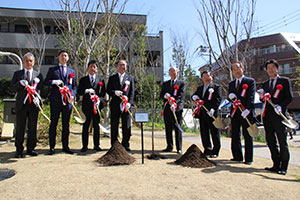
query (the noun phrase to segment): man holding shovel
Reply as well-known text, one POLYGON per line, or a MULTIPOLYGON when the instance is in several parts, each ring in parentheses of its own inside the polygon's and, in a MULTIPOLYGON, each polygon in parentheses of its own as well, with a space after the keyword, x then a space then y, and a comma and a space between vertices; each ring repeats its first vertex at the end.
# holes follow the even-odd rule
POLYGON ((232 140, 231 145, 231 149, 233 157, 231 160, 240 162, 243 161, 243 157, 241 143, 241 132, 240 134, 241 126, 245 142, 245 164, 251 165, 253 161, 253 140, 248 131, 249 124, 247 123, 247 119, 252 125, 255 120, 254 103, 255 93, 256 89, 255 80, 252 78, 244 76, 244 64, 238 61, 232 64, 231 69, 235 79, 229 83, 229 99, 233 102, 233 106, 231 112, 232 135, 231 136, 232 140))
POLYGON ((204 70, 201 74, 201 78, 203 82, 201 86, 197 88, 196 92, 192 96, 192 100, 196 102, 196 109, 193 114, 194 114, 195 118, 199 118, 200 122, 200 128, 202 144, 204 148, 204 154, 209 156, 212 158, 216 158, 218 157, 221 145, 220 138, 220 134, 217 128, 213 124, 214 119, 211 117, 213 116, 217 117, 217 110, 220 104, 221 100, 221 87, 218 85, 212 82, 213 78, 210 72, 204 70), (210 133, 212 137, 213 149, 212 147, 210 139, 210 133))
POLYGON ((288 104, 292 101, 292 96, 291 83, 288 78, 279 76, 278 72, 279 70, 279 65, 276 60, 273 59, 266 62, 265 66, 267 72, 270 78, 264 82, 262 88, 258 93, 264 93, 262 97, 265 102, 262 116, 263 118, 263 122, 266 134, 266 141, 271 153, 271 157, 273 162, 273 167, 267 167, 264 169, 272 172, 276 172, 280 174, 285 175, 287 171, 289 159, 289 152, 287 140, 287 135, 285 131, 285 126, 282 122, 283 118, 279 115, 282 113, 284 114, 287 112, 287 108, 288 104), (277 139, 279 144, 279 148, 278 149, 277 139))
POLYGON ((94 133, 93 138, 94 146, 93 150, 99 151, 103 150, 99 147, 100 143, 100 133, 99 128, 100 118, 100 114, 99 112, 101 107, 103 107, 103 101, 105 94, 105 84, 103 78, 97 76, 98 69, 98 65, 95 60, 91 60, 88 64, 88 70, 87 68, 88 75, 80 79, 78 89, 78 95, 83 95, 82 106, 82 110, 86 118, 86 120, 82 128, 82 147, 81 152, 85 152, 88 150, 88 146, 89 128, 91 121, 93 121, 93 127, 94 133))
POLYGON ((182 153, 182 130, 180 126, 182 120, 183 106, 182 99, 184 95, 185 86, 183 81, 177 80, 177 76, 179 72, 176 67, 171 67, 169 70, 169 75, 171 78, 171 80, 165 81, 163 84, 162 89, 160 94, 160 98, 164 99, 164 107, 162 113, 164 119, 166 136, 167 146, 162 152, 171 152, 173 149, 173 141, 172 132, 174 126, 175 128, 175 138, 177 151, 178 155, 182 153))

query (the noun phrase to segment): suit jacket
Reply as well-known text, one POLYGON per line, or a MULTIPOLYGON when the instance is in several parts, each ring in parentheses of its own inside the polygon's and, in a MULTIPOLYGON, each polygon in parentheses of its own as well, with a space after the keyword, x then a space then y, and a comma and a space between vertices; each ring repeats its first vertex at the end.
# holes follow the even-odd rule
MULTIPOLYGON (((286 77, 280 77, 280 75, 277 79, 276 84, 272 92, 271 89, 269 86, 269 79, 264 82, 262 86, 265 92, 266 93, 270 93, 271 95, 271 101, 274 103, 272 104, 277 104, 281 106, 282 110, 282 113, 286 113, 287 108, 288 104, 292 102, 293 97, 290 79, 286 77), (281 91, 279 93, 278 98, 276 98, 273 96, 276 91, 276 89, 279 84, 281 84, 283 87, 281 91)), ((267 104, 267 110, 269 109, 273 110, 274 109, 270 106, 272 105, 267 104)), ((266 116, 268 112, 269 111, 266 111, 266 116)))
POLYGON ((109 79, 106 92, 107 92, 110 97, 112 98, 110 104, 111 109, 120 109, 121 98, 115 95, 115 91, 118 90, 123 91, 123 95, 127 96, 128 98, 128 102, 132 105, 134 101, 134 93, 135 95, 134 88, 134 78, 130 75, 126 73, 123 78, 121 85, 118 73, 115 74, 109 77, 109 79), (128 91, 125 91, 126 84, 124 83, 127 81, 129 81, 128 91))
MULTIPOLYGON (((160 99, 161 97, 164 101, 164 103, 167 102, 167 99, 164 98, 165 93, 169 93, 172 97, 174 97, 176 101, 175 102, 177 105, 177 111, 179 111, 183 110, 183 103, 182 101, 184 96, 185 86, 184 82, 179 80, 176 80, 174 84, 174 86, 177 85, 179 86, 179 88, 176 95, 174 95, 174 87, 171 87, 171 80, 170 80, 163 82, 162 89, 160 95, 160 99)), ((170 109, 170 105, 168 104, 167 104, 165 109, 170 109)))
MULTIPOLYGON (((23 68, 22 70, 15 71, 11 82, 11 88, 13 92, 16 92, 16 103, 15 105, 16 111, 20 111, 22 108, 24 104, 24 100, 28 94, 26 88, 20 84, 20 80, 25 80, 25 73, 23 68)), ((38 72, 33 70, 32 75, 31 81, 27 84, 31 85, 35 84, 34 83, 33 79, 38 78, 40 79, 40 81, 37 86, 36 90, 39 94, 40 92, 40 91, 43 87, 43 79, 42 74, 38 72)))
POLYGON ((91 88, 95 90, 96 95, 100 97, 100 108, 103 107, 103 101, 105 94, 105 84, 104 79, 98 76, 97 75, 94 84, 92 85, 90 81, 89 75, 86 76, 81 78, 79 82, 78 91, 78 95, 83 95, 82 106, 82 111, 85 113, 92 112, 93 107, 93 103, 90 98, 90 94, 85 94, 85 90, 91 88), (103 84, 100 91, 100 87, 99 83, 102 82, 103 84))
MULTIPOLYGON (((201 98, 200 99, 204 101, 204 105, 208 110, 213 109, 215 110, 214 115, 215 116, 217 116, 217 111, 221 101, 221 87, 218 85, 212 82, 208 85, 203 97, 203 94, 204 84, 203 84, 197 88, 196 92, 191 96, 196 95, 197 95, 201 98), (212 89, 213 89, 211 100, 208 100, 209 96, 209 90, 212 89)), ((206 113, 208 112, 203 109, 202 107, 200 111, 201 113, 201 115, 211 119, 206 113)), ((200 118, 200 115, 196 113, 195 118, 200 118)))
POLYGON ((64 86, 67 86, 70 90, 74 98, 76 95, 77 90, 76 83, 76 75, 74 70, 68 67, 67 68, 67 74, 65 78, 63 75, 63 73, 60 66, 58 65, 50 68, 49 69, 44 82, 45 85, 51 85, 51 89, 49 97, 49 99, 51 102, 60 103, 62 102, 61 93, 60 94, 59 89, 56 85, 52 85, 52 80, 61 80, 64 82, 64 86), (69 83, 71 77, 70 73, 73 73, 74 76, 73 77, 72 84, 69 83))
MULTIPOLYGON (((249 77, 244 76, 241 82, 238 91, 236 88, 236 79, 230 82, 229 87, 229 93, 234 93, 241 102, 244 107, 250 111, 251 115, 249 113, 249 116, 255 117, 254 100, 255 98, 256 84, 254 79, 249 77), (243 86, 245 83, 248 87, 247 89, 244 97, 241 96, 241 94, 243 90, 243 86)), ((239 112, 239 110, 238 108, 236 112, 239 112)), ((235 115, 237 114, 240 115, 237 113, 235 115)), ((229 101, 231 101, 230 99, 229 101)))

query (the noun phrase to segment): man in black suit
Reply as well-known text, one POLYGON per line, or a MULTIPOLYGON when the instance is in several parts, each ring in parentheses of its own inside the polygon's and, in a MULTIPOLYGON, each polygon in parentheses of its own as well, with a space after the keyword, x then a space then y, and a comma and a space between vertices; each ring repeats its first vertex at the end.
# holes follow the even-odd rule
POLYGON ((130 138, 131 134, 131 119, 129 114, 127 110, 131 108, 134 100, 134 78, 130 75, 126 73, 127 67, 127 62, 124 60, 120 60, 118 63, 118 73, 115 74, 109 77, 107 88, 107 92, 111 98, 110 106, 111 116, 111 146, 117 139, 118 135, 119 121, 120 116, 122 120, 122 133, 123 137, 121 143, 127 151, 131 151, 129 143, 130 138))
POLYGON ((15 108, 16 112, 16 134, 15 139, 16 153, 15 158, 23 158, 24 156, 23 151, 24 147, 23 146, 25 130, 26 122, 28 119, 27 145, 27 154, 33 156, 37 156, 38 154, 35 150, 37 139, 36 133, 39 109, 37 108, 36 104, 39 104, 41 100, 38 94, 42 88, 43 79, 42 74, 32 69, 35 63, 34 55, 31 53, 26 53, 23 58, 24 69, 15 72, 12 79, 11 86, 12 90, 17 93, 16 100, 15 108))
POLYGON ((252 78, 244 76, 244 64, 240 62, 236 62, 231 65, 232 72, 235 78, 234 80, 230 82, 229 87, 229 97, 232 101, 234 96, 236 101, 233 105, 238 104, 238 99, 240 102, 244 112, 241 112, 237 106, 233 106, 231 113, 232 134, 232 138, 231 147, 233 157, 232 161, 243 161, 242 149, 241 144, 241 138, 240 129, 242 125, 242 132, 244 137, 245 143, 245 162, 243 163, 250 165, 253 161, 253 139, 249 134, 247 130, 249 126, 244 118, 248 118, 251 124, 253 124, 255 120, 254 103, 255 93, 256 89, 255 80, 252 78))
POLYGON ((98 71, 98 65, 95 60, 91 60, 88 64, 88 75, 80 79, 78 89, 78 95, 83 95, 82 110, 85 115, 86 119, 85 123, 83 124, 82 133, 82 147, 81 152, 86 152, 88 149, 88 141, 89 133, 88 131, 91 121, 93 121, 93 125, 94 133, 93 138, 94 146, 94 150, 99 151, 103 150, 99 147, 100 143, 100 138, 99 125, 100 119, 97 107, 101 108, 103 105, 103 101, 105 94, 105 84, 103 78, 96 75, 98 71))
POLYGON ((165 127, 167 146, 164 150, 161 151, 166 152, 171 152, 173 149, 173 142, 172 131, 174 126, 175 128, 175 139, 176 143, 177 153, 180 154, 182 153, 182 134, 175 125, 175 120, 174 116, 172 112, 175 112, 178 122, 180 125, 182 122, 183 104, 182 99, 184 96, 185 85, 183 81, 177 80, 177 76, 179 72, 177 68, 172 66, 169 70, 169 75, 171 78, 171 80, 165 81, 162 86, 162 89, 160 94, 160 98, 164 99, 164 105, 163 112, 165 127), (174 102, 171 106, 168 102, 173 98, 174 102))
POLYGON ((268 167, 264 168, 269 171, 276 172, 285 175, 287 171, 289 160, 289 152, 287 140, 287 134, 285 131, 285 126, 281 123, 282 119, 279 112, 286 114, 288 104, 291 103, 293 97, 292 95, 291 84, 289 78, 279 76, 278 72, 279 68, 277 61, 272 59, 266 62, 265 66, 268 74, 270 78, 264 82, 262 88, 259 92, 261 93, 265 93, 264 98, 265 102, 267 97, 275 106, 275 110, 267 101, 265 105, 265 109, 263 112, 263 122, 266 134, 266 141, 271 153, 271 157, 274 165, 270 168, 268 167), (279 142, 279 148, 277 147, 279 142))
POLYGON ((200 106, 196 109, 195 118, 199 118, 200 122, 200 128, 202 144, 204 148, 204 154, 208 155, 212 158, 216 158, 218 157, 221 146, 220 138, 220 134, 217 128, 213 124, 213 119, 211 116, 217 117, 218 112, 217 111, 221 101, 221 87, 218 85, 212 82, 213 78, 210 72, 206 71, 201 72, 201 76, 203 83, 200 87, 198 87, 196 91, 192 96, 192 100, 196 102, 197 101, 205 101, 198 104, 202 104, 210 111, 208 112, 201 107, 200 106), (211 144, 209 131, 211 134, 213 145, 213 149, 211 144))
POLYGON ((49 144, 50 146, 49 155, 52 155, 56 152, 54 151, 56 140, 56 131, 57 125, 59 118, 61 112, 62 114, 62 140, 63 152, 70 154, 73 154, 68 145, 69 141, 69 125, 72 108, 71 104, 67 100, 66 96, 63 96, 60 91, 58 86, 64 86, 71 92, 73 99, 76 95, 77 90, 76 85, 76 78, 75 71, 67 66, 67 61, 68 63, 69 57, 67 51, 61 50, 58 55, 58 59, 59 63, 58 65, 50 68, 49 69, 44 82, 45 85, 51 85, 51 91, 49 97, 50 103, 51 121, 49 131, 49 144))

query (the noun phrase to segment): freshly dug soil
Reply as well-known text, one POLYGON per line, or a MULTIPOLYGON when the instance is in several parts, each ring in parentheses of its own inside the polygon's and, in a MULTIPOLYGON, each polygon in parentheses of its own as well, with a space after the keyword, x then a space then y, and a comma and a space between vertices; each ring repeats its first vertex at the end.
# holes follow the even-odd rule
POLYGON ((197 146, 198 145, 192 144, 182 156, 173 163, 187 167, 196 168, 203 168, 215 166, 217 165, 213 162, 207 159, 206 157, 197 146))
POLYGON ((135 163, 135 158, 129 155, 125 149, 120 143, 118 140, 112 145, 112 146, 106 154, 105 154, 97 160, 98 163, 104 166, 121 165, 128 165, 133 163, 134 161, 135 163))

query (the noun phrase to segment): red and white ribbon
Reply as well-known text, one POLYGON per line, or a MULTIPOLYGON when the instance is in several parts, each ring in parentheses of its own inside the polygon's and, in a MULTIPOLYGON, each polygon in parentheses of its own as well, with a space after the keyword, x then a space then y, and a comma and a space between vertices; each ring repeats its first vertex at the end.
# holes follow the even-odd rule
POLYGON ((179 87, 178 85, 175 85, 174 88, 173 96, 177 96, 178 91, 179 87))
POLYGON ((69 75, 69 84, 72 85, 74 75, 75 74, 71 73, 69 75))
POLYGON ((233 103, 233 109, 231 113, 231 117, 233 117, 238 107, 240 106, 244 109, 242 110, 245 110, 245 108, 242 104, 240 100, 235 100, 233 103))
POLYGON ((67 103, 68 101, 68 99, 67 95, 69 95, 70 100, 73 102, 73 98, 72 94, 70 90, 67 86, 63 86, 65 87, 59 88, 59 92, 60 92, 62 96, 61 95, 62 99, 62 103, 64 107, 67 103))
POLYGON ((278 98, 280 92, 283 88, 284 87, 280 84, 279 83, 276 87, 276 90, 274 94, 273 95, 274 98, 278 98))
POLYGON ((193 113, 193 117, 196 113, 197 114, 199 115, 200 114, 200 110, 202 106, 204 103, 204 101, 202 100, 198 100, 195 102, 196 108, 193 113))
POLYGON ((126 105, 128 102, 128 97, 124 95, 123 94, 122 99, 125 112, 127 112, 127 109, 126 105))
POLYGON ((39 79, 37 77, 35 80, 34 78, 34 82, 33 86, 29 86, 29 85, 26 86, 27 92, 27 94, 23 102, 23 104, 25 104, 27 100, 28 99, 29 99, 29 103, 33 102, 32 101, 33 94, 34 95, 36 95, 40 100, 41 102, 41 98, 40 96, 36 91, 37 84, 39 83, 39 79))
POLYGON ((171 107, 171 105, 175 105, 175 112, 177 109, 177 104, 175 103, 176 99, 174 97, 170 97, 169 96, 168 101, 166 101, 163 108, 161 112, 161 116, 163 116, 166 105, 169 104, 171 107))
POLYGON ((243 87, 242 93, 241 91, 241 96, 244 97, 245 97, 247 89, 248 89, 248 85, 247 84, 243 84, 242 89, 243 87))
POLYGON ((214 89, 213 88, 209 88, 208 92, 209 91, 208 101, 209 100, 213 99, 212 98, 212 95, 214 91, 214 89))
POLYGON ((267 93, 262 96, 262 100, 264 101, 262 112, 262 117, 266 116, 265 115, 266 105, 267 101, 271 99, 271 95, 268 93, 267 93))
POLYGON ((101 81, 97 84, 99 84, 99 93, 101 93, 102 85, 103 87, 103 82, 101 81))
POLYGON ((97 113, 97 106, 100 104, 97 102, 100 102, 100 98, 96 95, 91 95, 91 97, 90 98, 93 103, 93 111, 96 116, 97 113))
POLYGON ((128 92, 130 83, 130 81, 126 80, 125 82, 125 86, 124 91, 128 92))

